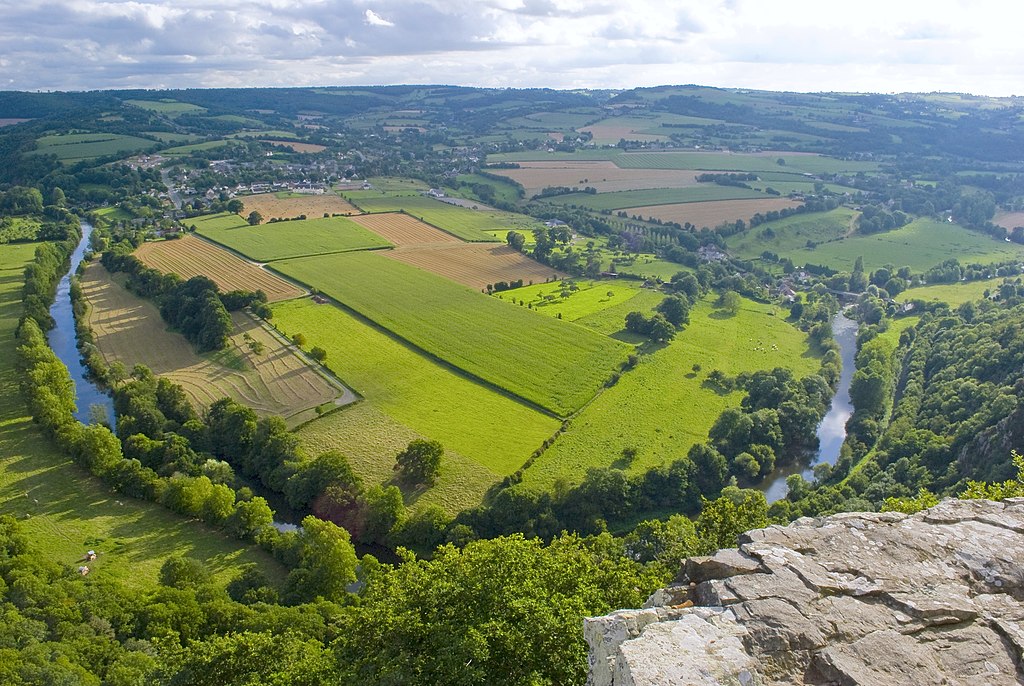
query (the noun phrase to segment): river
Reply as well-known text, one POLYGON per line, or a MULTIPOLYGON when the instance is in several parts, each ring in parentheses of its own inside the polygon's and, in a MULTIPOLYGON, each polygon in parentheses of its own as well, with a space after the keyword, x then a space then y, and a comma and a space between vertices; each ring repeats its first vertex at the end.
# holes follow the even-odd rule
POLYGON ((104 414, 103 420, 113 426, 115 422, 112 398, 100 389, 88 378, 87 369, 81 359, 77 346, 77 337, 70 292, 70 278, 77 270, 88 248, 90 237, 93 231, 93 225, 82 222, 82 239, 70 257, 70 268, 58 284, 55 301, 49 312, 56 324, 47 334, 49 346, 67 367, 75 386, 77 410, 75 414, 76 419, 87 424, 92 422, 101 409, 104 414))
POLYGON ((816 455, 807 467, 801 470, 799 467, 779 470, 773 480, 763 489, 769 503, 782 499, 787 495, 786 477, 799 472, 808 481, 813 480, 813 466, 822 463, 835 464, 846 437, 845 425, 853 412, 853 408, 849 393, 855 366, 857 323, 840 313, 832 319, 832 329, 834 338, 839 346, 842 366, 839 382, 829 410, 818 425, 817 432, 819 447, 816 455))

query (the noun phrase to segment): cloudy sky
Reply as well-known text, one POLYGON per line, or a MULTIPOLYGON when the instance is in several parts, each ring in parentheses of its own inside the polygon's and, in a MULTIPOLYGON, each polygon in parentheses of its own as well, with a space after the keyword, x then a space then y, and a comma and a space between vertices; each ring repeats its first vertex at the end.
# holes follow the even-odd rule
POLYGON ((711 0, 666 2, 635 0, 0 0, 0 89, 92 89, 439 83, 495 87, 612 88, 692 83, 716 86, 808 91, 953 91, 992 95, 1024 94, 1024 41, 1019 37, 1024 9, 1009 0, 860 0, 840 3, 833 0, 711 0))

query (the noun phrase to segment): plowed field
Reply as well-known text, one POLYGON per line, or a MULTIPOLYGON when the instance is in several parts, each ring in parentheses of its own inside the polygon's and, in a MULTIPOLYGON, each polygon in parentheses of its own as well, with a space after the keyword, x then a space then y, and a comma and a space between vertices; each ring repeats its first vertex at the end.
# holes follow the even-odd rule
POLYGON ((294 426, 316 416, 314 410, 317 406, 343 397, 343 390, 297 356, 293 348, 266 330, 253 318, 241 312, 232 314, 234 325, 229 349, 212 354, 198 355, 184 337, 167 329, 155 305, 151 302, 133 295, 112 279, 100 264, 92 264, 86 270, 81 284, 90 306, 88 320, 96 336, 96 345, 107 362, 121 361, 128 368, 140 363, 150 367, 157 376, 165 376, 182 386, 198 409, 207 407, 216 400, 226 396, 250 406, 260 415, 282 415, 294 426), (264 352, 258 355, 251 351, 245 339, 246 334, 264 345, 264 352))
POLYGON ((271 302, 297 297, 305 293, 302 289, 250 262, 245 261, 228 251, 204 240, 190 235, 185 235, 180 239, 145 243, 136 250, 136 256, 149 267, 168 273, 176 273, 186 279, 199 275, 205 276, 213 280, 221 291, 242 290, 263 290, 271 302))
POLYGON ((291 218, 305 215, 310 218, 321 217, 325 214, 358 214, 359 210, 334 193, 293 195, 285 194, 280 198, 276 192, 239 197, 244 204, 244 216, 255 210, 259 212, 265 220, 291 218))
POLYGON ((723 222, 748 221, 754 214, 799 206, 801 202, 783 198, 724 200, 661 205, 628 208, 624 210, 630 215, 637 215, 647 218, 656 218, 666 222, 690 223, 696 226, 713 228, 723 222))
POLYGON ((506 245, 470 243, 398 248, 394 250, 382 251, 382 255, 439 275, 468 286, 480 289, 500 281, 510 282, 522 279, 524 284, 544 282, 553 279, 561 279, 567 277, 563 273, 533 260, 506 245))
POLYGON ((428 244, 463 244, 460 240, 452 235, 427 224, 411 216, 401 213, 379 213, 351 217, 351 220, 381 236, 398 247, 428 244))

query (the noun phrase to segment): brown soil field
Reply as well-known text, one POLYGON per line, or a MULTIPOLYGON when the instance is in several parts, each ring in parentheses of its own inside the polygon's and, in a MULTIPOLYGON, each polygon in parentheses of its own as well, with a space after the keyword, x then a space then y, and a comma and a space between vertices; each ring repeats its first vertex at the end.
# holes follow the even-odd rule
POLYGON ((319 153, 326 149, 326 146, 315 144, 288 141, 270 140, 262 140, 261 142, 270 144, 279 147, 287 148, 299 153, 319 153))
POLYGON ((474 288, 481 289, 487 285, 502 281, 510 282, 522 279, 524 284, 545 282, 553 278, 558 279, 566 278, 565 274, 531 259, 506 245, 461 242, 455 244, 400 247, 393 250, 382 251, 381 254, 474 288))
POLYGON ((244 204, 244 211, 246 215, 254 210, 259 212, 266 220, 274 218, 279 219, 296 217, 304 214, 309 218, 322 217, 325 213, 350 215, 359 213, 358 209, 334 193, 327 193, 319 195, 312 194, 293 197, 278 198, 275 193, 268 193, 240 197, 244 204))
POLYGON ((355 400, 354 396, 298 356, 293 347, 246 313, 232 313, 234 328, 229 347, 223 351, 199 355, 184 337, 167 329, 155 304, 126 291, 98 262, 88 266, 82 279, 83 292, 90 305, 87 320, 95 333, 97 347, 107 362, 120 361, 130 369, 135 364, 144 364, 159 376, 165 376, 183 387, 198 410, 226 396, 252 407, 261 416, 282 415, 292 427, 316 417, 315 408, 324 403, 355 400), (265 345, 264 353, 258 355, 249 349, 245 334, 265 345))
POLYGON ((1003 227, 1010 231, 1014 228, 1020 226, 1024 226, 1024 212, 1014 212, 998 211, 995 215, 992 221, 995 224, 1003 227))
POLYGON ((199 275, 207 276, 215 282, 221 291, 242 290, 263 290, 271 303, 303 295, 305 291, 289 282, 230 252, 207 241, 192 235, 186 235, 179 239, 145 243, 136 250, 135 255, 148 266, 166 273, 176 273, 186 279, 199 275))
POLYGON ((658 188, 683 188, 699 185, 695 178, 699 171, 689 170, 627 169, 618 168, 612 161, 553 161, 542 161, 520 162, 520 169, 490 169, 486 171, 507 177, 523 185, 528 197, 538 193, 546 186, 593 187, 600 192, 609 192, 658 188))
POLYGON ((379 213, 349 217, 352 221, 379 235, 398 247, 406 246, 444 243, 442 244, 463 243, 458 238, 425 223, 411 216, 401 213, 379 213))
POLYGON ((724 222, 733 222, 741 219, 747 222, 754 214, 798 206, 802 203, 786 198, 768 198, 736 200, 710 201, 629 208, 623 210, 629 214, 652 218, 656 218, 666 222, 690 223, 698 227, 714 227, 724 222))

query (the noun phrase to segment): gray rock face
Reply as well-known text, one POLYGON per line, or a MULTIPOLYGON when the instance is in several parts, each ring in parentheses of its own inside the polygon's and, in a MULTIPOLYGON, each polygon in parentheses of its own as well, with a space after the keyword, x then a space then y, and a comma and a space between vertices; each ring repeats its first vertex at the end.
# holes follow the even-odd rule
POLYGON ((846 513, 748 532, 740 538, 741 547, 686 561, 678 583, 654 594, 643 610, 624 610, 585 621, 585 636, 590 648, 590 683, 595 686, 712 685, 856 685, 941 684, 969 686, 1024 683, 1024 497, 1003 502, 948 500, 929 510, 911 516, 894 513, 846 513))

